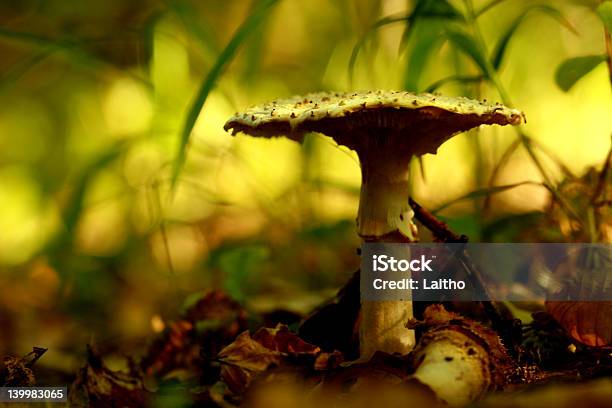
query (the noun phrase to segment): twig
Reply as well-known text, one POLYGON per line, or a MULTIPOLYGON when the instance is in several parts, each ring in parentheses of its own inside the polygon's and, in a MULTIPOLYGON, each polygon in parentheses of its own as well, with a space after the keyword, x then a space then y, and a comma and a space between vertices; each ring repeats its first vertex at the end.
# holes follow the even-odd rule
POLYGON ((22 361, 26 361, 25 366, 32 369, 33 365, 49 350, 47 348, 37 347, 33 347, 33 350, 25 356, 23 357, 22 361))
POLYGON ((465 271, 470 282, 476 291, 483 294, 485 299, 481 301, 485 312, 490 320, 492 326, 499 334, 513 356, 517 356, 520 343, 520 326, 517 330, 517 324, 516 320, 510 321, 504 317, 495 303, 491 301, 491 298, 486 288, 481 272, 472 262, 465 249, 468 239, 467 235, 459 235, 450 230, 446 224, 438 219, 432 214, 410 198, 409 203, 415 214, 415 218, 431 231, 436 239, 444 243, 457 243, 462 244, 455 254, 463 270, 465 271))
POLYGON ((445 223, 439 220, 427 210, 422 207, 411 198, 409 200, 409 204, 414 212, 416 219, 432 232, 435 238, 440 241, 446 243, 464 243, 468 242, 468 237, 464 235, 458 235, 451 231, 445 223))

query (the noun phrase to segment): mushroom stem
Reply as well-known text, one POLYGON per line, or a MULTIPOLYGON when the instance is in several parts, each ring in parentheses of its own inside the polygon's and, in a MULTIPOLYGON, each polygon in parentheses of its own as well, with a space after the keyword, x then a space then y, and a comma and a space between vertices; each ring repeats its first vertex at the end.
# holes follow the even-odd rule
MULTIPOLYGON (((414 242, 416 233, 416 228, 412 221, 413 212, 409 205, 409 168, 410 154, 397 152, 392 149, 369 148, 358 150, 362 171, 362 184, 357 222, 359 235, 366 242, 414 242)), ((392 353, 407 354, 415 347, 415 332, 404 325, 413 317, 412 302, 410 298, 402 301, 362 301, 360 332, 360 359, 367 360, 377 351, 392 353)))
MULTIPOLYGON (((358 233, 363 240, 376 242, 385 240, 385 236, 394 235, 398 232, 404 242, 414 242, 416 229, 412 221, 413 212, 409 205, 409 164, 410 156, 403 158, 393 152, 387 152, 390 154, 367 152, 369 153, 359 153, 362 171, 362 183, 357 221, 358 233)), ((394 241, 399 240, 396 236, 394 241)))
POLYGON ((411 299, 402 301, 362 301, 361 308, 362 314, 360 328, 360 360, 369 360, 372 355, 377 351, 381 351, 392 354, 397 353, 404 355, 412 351, 415 345, 415 335, 414 331, 405 327, 407 321, 413 318, 413 311, 411 299))

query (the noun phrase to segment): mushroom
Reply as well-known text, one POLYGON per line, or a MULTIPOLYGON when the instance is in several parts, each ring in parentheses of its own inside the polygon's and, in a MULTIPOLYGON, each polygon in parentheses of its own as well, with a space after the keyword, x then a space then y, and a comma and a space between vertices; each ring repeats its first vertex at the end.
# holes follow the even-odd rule
MULTIPOLYGON (((521 112, 498 104, 493 105, 461 97, 451 97, 429 94, 417 94, 400 91, 368 91, 350 93, 315 93, 275 101, 250 108, 242 113, 237 113, 227 121, 223 129, 261 137, 284 136, 301 142, 305 133, 316 132, 332 137, 337 143, 356 151, 361 164, 362 181, 357 221, 357 232, 364 242, 414 242, 417 238, 416 226, 412 222, 413 213, 409 205, 409 163, 412 157, 436 152, 439 146, 454 135, 483 124, 514 125, 521 123, 523 116, 521 112)), ((398 301, 362 301, 362 317, 360 329, 360 354, 362 359, 367 359, 376 351, 405 354, 411 351, 415 343, 414 331, 405 327, 405 323, 413 317, 411 300, 398 301)))

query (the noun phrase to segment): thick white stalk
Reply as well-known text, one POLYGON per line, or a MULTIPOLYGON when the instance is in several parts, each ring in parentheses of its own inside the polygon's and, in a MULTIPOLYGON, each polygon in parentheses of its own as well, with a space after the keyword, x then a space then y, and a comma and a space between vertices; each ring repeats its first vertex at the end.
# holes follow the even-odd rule
POLYGON ((412 301, 362 301, 361 307, 362 315, 360 330, 360 359, 367 360, 377 351, 381 351, 393 354, 396 353, 403 355, 408 354, 415 347, 415 337, 414 330, 406 329, 406 322, 410 320, 413 316, 412 301))
POLYGON ((386 154, 360 154, 362 173, 362 181, 357 221, 358 234, 366 241, 378 241, 385 240, 384 235, 396 235, 406 242, 411 242, 415 240, 415 228, 411 221, 413 213, 409 205, 409 164, 410 156, 400 157, 393 152, 386 154))
MULTIPOLYGON (((411 242, 415 240, 416 229, 411 221, 413 213, 409 206, 409 155, 398 156, 394 151, 388 151, 383 154, 371 151, 366 154, 360 154, 362 169, 362 184, 357 222, 359 234, 365 242, 411 242)), ((362 301, 360 332, 360 356, 362 360, 368 359, 377 351, 392 353, 407 354, 415 347, 415 332, 404 325, 413 317, 412 301, 409 295, 407 300, 399 301, 362 301)))

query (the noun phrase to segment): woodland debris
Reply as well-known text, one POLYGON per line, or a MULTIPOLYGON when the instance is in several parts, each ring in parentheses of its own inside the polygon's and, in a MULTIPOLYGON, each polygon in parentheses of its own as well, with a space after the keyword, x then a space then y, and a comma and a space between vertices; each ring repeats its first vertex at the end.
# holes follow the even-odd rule
POLYGON ((105 364, 95 348, 87 346, 87 361, 85 365, 79 372, 76 379, 70 388, 69 399, 71 406, 100 408, 113 406, 138 407, 147 406, 152 399, 152 393, 145 389, 142 374, 132 367, 128 372, 112 371, 105 364))
POLYGON ((141 369, 148 375, 161 377, 175 369, 185 369, 197 372, 207 364, 203 359, 209 360, 215 357, 222 348, 233 341, 239 333, 247 329, 248 325, 246 312, 238 303, 222 292, 218 291, 212 291, 207 293, 185 310, 180 319, 169 324, 158 338, 154 340, 140 364, 141 369))
POLYGON ((432 305, 425 310, 423 322, 410 322, 411 327, 419 326, 431 328, 424 333, 411 356, 414 370, 413 378, 429 386, 439 398, 452 406, 463 406, 482 397, 488 392, 501 389, 510 382, 513 375, 516 371, 516 366, 507 353, 497 333, 477 322, 464 318, 458 314, 446 311, 442 305, 432 305))
POLYGON ((23 357, 5 356, 0 364, 0 386, 20 386, 18 387, 32 386, 36 384, 35 377, 32 368, 37 361, 48 349, 37 347, 33 347, 32 351, 23 357))
POLYGON ((313 372, 325 370, 336 367, 342 362, 342 356, 339 352, 329 353, 322 352, 320 348, 304 341, 289 330, 287 326, 279 324, 275 329, 261 328, 251 336, 248 331, 241 333, 234 342, 226 347, 219 353, 218 358, 221 363, 221 377, 233 392, 240 394, 245 392, 254 380, 269 369, 287 367, 303 368, 307 371, 313 372))

